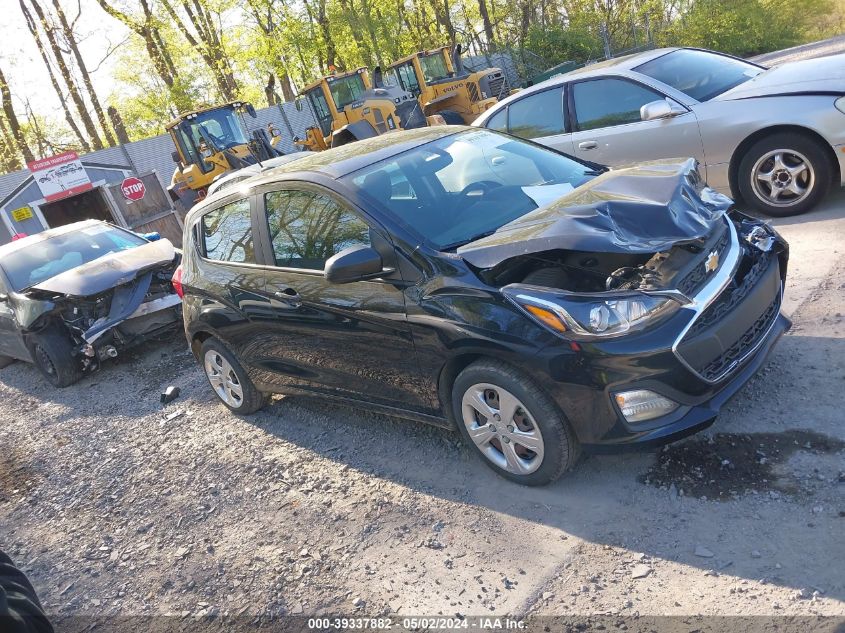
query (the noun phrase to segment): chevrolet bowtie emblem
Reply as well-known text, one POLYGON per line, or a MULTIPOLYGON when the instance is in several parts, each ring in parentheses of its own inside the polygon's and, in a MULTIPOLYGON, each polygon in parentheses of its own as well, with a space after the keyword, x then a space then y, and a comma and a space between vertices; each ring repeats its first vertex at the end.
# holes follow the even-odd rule
POLYGON ((719 255, 718 251, 711 251, 708 256, 704 263, 705 269, 707 273, 714 272, 718 268, 719 264, 719 255))

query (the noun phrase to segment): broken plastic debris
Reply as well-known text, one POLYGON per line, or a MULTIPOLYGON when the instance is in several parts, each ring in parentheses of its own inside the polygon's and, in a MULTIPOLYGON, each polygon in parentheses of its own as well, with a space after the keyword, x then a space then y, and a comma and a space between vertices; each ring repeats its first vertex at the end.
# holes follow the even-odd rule
POLYGON ((180 388, 173 386, 168 386, 164 392, 162 392, 160 400, 162 404, 166 404, 171 402, 177 398, 180 394, 180 388))

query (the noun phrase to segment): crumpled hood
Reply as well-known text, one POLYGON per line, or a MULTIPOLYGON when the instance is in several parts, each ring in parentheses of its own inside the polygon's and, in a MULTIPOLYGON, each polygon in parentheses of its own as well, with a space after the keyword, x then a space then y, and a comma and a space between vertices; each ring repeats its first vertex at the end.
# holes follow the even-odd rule
POLYGON ((771 68, 742 84, 714 98, 714 101, 719 101, 776 95, 803 93, 830 93, 845 94, 845 53, 825 57, 788 63, 771 68))
POLYGON ((658 161, 606 172, 553 202, 527 214, 502 227, 493 234, 460 247, 456 253, 477 268, 488 268, 516 256, 557 249, 612 253, 652 253, 669 250, 674 244, 694 240, 708 235, 733 202, 729 198, 705 186, 699 177, 694 158, 683 161, 658 161))
POLYGON ((127 250, 106 255, 88 263, 55 276, 35 286, 36 289, 78 297, 95 295, 135 279, 140 272, 172 262, 177 252, 169 240, 162 239, 127 250))

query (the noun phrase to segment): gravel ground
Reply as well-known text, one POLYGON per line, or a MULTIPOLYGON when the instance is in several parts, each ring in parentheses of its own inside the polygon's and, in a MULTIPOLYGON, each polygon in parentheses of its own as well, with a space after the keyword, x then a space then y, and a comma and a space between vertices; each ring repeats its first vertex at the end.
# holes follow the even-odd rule
POLYGON ((647 630, 655 626, 648 616, 679 616, 681 628, 707 630, 707 616, 765 616, 807 632, 823 628, 806 616, 845 616, 845 472, 841 395, 845 374, 845 196, 839 195, 818 212, 778 223, 794 248, 787 306, 796 322, 763 371, 741 391, 710 431, 658 452, 587 457, 576 470, 546 489, 525 489, 498 478, 461 445, 458 434, 307 399, 277 398, 267 410, 248 418, 233 417, 215 399, 179 336, 126 357, 67 390, 50 389, 30 365, 18 363, 0 371, 0 546, 28 572, 52 618, 89 625, 110 616, 175 616, 168 621, 190 625, 238 615, 245 622, 271 622, 284 615, 338 614, 590 616, 583 626, 647 630), (182 397, 162 408, 158 395, 169 383, 181 387, 182 397))

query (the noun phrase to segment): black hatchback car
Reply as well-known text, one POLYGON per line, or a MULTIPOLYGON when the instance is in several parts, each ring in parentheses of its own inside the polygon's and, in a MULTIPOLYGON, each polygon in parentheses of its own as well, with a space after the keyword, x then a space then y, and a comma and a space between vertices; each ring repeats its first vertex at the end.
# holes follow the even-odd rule
POLYGON ((458 429, 491 467, 509 479, 530 485, 549 483, 574 464, 581 449, 598 450, 667 442, 710 425, 723 404, 753 375, 790 322, 780 313, 788 246, 768 225, 734 211, 729 200, 704 185, 692 160, 656 163, 608 172, 530 142, 487 130, 440 127, 386 135, 323 152, 256 177, 195 207, 187 218, 182 266, 174 278, 181 293, 187 337, 215 392, 233 412, 247 414, 261 408, 270 393, 319 395, 458 429))

